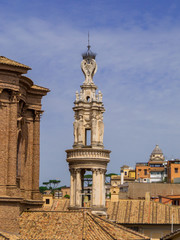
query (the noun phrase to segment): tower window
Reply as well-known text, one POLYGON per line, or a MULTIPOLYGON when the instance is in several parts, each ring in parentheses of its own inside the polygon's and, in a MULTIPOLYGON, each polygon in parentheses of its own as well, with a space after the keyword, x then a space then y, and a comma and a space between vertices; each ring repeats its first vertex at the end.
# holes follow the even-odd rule
POLYGON ((91 145, 91 129, 86 129, 85 132, 85 145, 87 146, 91 145))
POLYGON ((90 97, 88 95, 86 98, 87 102, 90 102, 90 97))
POLYGON ((175 173, 178 173, 178 168, 175 168, 175 173))

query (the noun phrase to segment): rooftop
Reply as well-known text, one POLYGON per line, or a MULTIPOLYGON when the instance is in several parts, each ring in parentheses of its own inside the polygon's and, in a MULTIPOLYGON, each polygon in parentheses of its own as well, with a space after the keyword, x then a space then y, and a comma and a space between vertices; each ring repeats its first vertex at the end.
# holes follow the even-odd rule
POLYGON ((180 207, 167 205, 152 201, 140 200, 120 200, 117 202, 109 202, 108 204, 108 208, 107 213, 109 216, 109 218, 117 223, 122 224, 135 224, 133 223, 140 224, 171 224, 172 219, 172 215, 173 213, 173 218, 174 224, 180 224, 180 207))
POLYGON ((12 66, 24 68, 28 70, 32 70, 31 69, 29 66, 25 65, 13 60, 7 58, 3 56, 0 56, 0 64, 2 64, 12 66))
POLYGON ((96 216, 94 216, 85 210, 83 211, 66 211, 62 212, 54 211, 49 212, 39 211, 33 211, 25 212, 21 215, 20 222, 20 239, 40 239, 38 240, 47 239, 70 239, 77 240, 82 239, 91 240, 89 239, 97 240, 104 239, 108 240, 115 239, 123 240, 134 239, 149 239, 149 238, 139 233, 108 221, 96 216))

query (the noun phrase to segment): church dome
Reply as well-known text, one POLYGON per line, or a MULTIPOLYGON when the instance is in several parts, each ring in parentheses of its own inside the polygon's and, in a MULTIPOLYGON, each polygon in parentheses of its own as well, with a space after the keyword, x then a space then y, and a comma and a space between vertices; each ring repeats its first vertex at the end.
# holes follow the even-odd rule
POLYGON ((159 148, 159 144, 158 146, 157 144, 152 152, 152 155, 157 154, 163 154, 162 150, 159 148))

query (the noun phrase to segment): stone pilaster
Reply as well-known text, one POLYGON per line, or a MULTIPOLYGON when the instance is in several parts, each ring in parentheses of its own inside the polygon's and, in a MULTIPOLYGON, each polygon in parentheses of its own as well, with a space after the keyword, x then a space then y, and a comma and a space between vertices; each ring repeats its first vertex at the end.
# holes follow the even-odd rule
POLYGON ((19 101, 19 93, 17 92, 11 91, 10 95, 9 110, 9 136, 8 155, 8 165, 7 188, 7 194, 11 196, 17 194, 16 187, 16 171, 17 151, 17 105, 19 101))
POLYGON ((33 200, 37 200, 40 199, 39 186, 39 177, 40 159, 40 117, 42 112, 40 111, 35 111, 34 114, 33 132, 33 155, 32 172, 32 198, 33 200))
POLYGON ((32 197, 32 192, 33 180, 32 176, 33 170, 33 152, 34 148, 33 144, 34 138, 34 120, 33 111, 31 110, 27 110, 27 118, 26 116, 27 122, 27 128, 28 134, 27 132, 28 139, 27 137, 28 145, 27 154, 26 165, 26 169, 27 175, 25 187, 25 194, 27 199, 31 199, 32 197))
MULTIPOLYGON (((7 172, 8 148, 8 137, 9 111, 9 104, 6 103, 6 105, 4 102, 0 101, 0 140, 0 195, 6 195, 7 176, 7 172)), ((4 89, 0 89, 0 95, 1 97, 2 90, 4 89)))

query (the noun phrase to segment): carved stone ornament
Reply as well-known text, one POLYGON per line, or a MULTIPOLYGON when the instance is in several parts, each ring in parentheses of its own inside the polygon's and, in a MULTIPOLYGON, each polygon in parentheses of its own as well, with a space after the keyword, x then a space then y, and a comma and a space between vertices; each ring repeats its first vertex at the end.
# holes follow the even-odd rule
POLYGON ((82 72, 84 73, 85 77, 85 81, 84 83, 88 84, 92 84, 93 82, 93 77, 97 70, 97 65, 95 60, 93 59, 84 59, 83 61, 82 59, 81 66, 82 72))
POLYGON ((42 115, 42 111, 36 111, 35 109, 34 114, 34 121, 40 121, 41 115, 42 115))
POLYGON ((11 90, 9 98, 12 103, 19 102, 21 94, 20 92, 12 91, 11 90))

